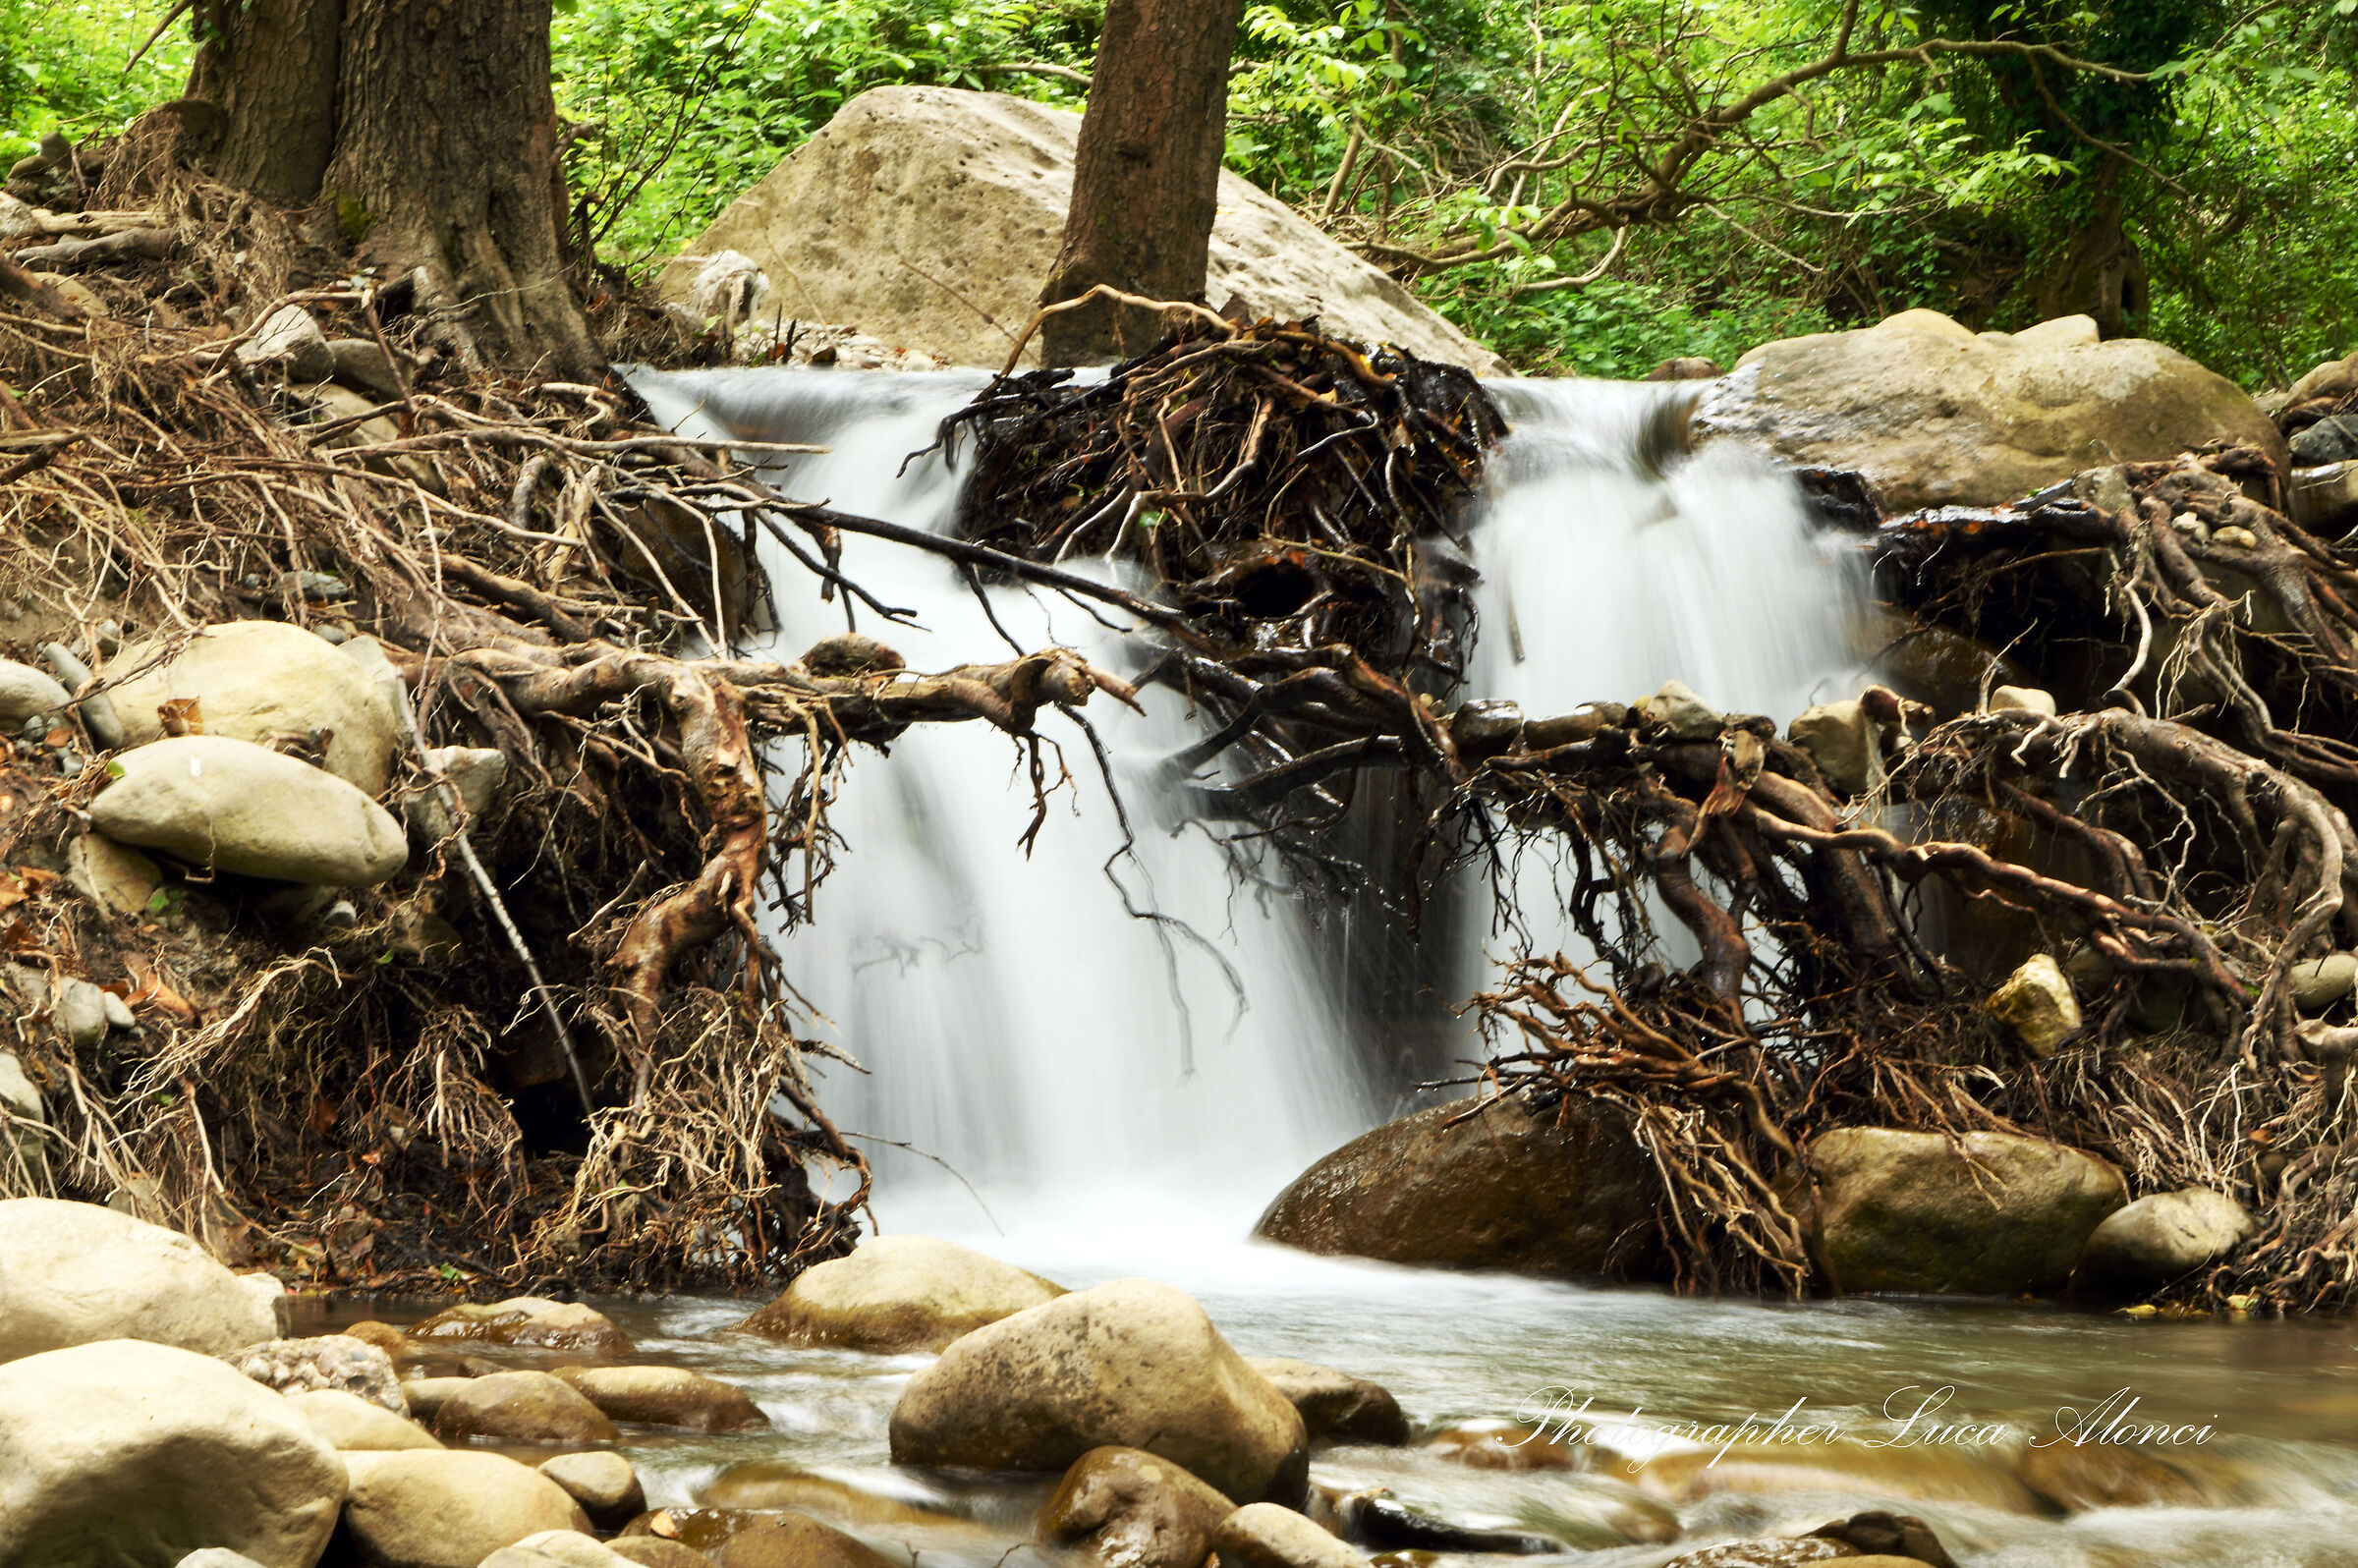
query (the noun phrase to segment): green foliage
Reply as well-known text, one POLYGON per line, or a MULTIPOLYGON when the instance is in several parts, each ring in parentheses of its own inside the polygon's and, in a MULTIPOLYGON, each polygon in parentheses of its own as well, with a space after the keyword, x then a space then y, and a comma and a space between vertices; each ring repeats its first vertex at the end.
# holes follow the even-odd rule
POLYGON ((146 106, 179 95, 189 72, 191 46, 185 31, 173 28, 128 74, 124 68, 131 55, 163 19, 168 7, 153 0, 0 0, 0 165, 28 154, 39 137, 60 127, 76 140, 115 131, 146 106))

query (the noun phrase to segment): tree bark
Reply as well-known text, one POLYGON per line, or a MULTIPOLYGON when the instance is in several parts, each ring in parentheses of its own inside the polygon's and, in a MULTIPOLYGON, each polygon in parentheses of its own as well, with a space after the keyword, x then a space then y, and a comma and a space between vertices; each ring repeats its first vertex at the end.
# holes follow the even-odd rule
POLYGON ((594 374, 603 362, 570 290, 562 237, 564 198, 556 152, 549 46, 550 0, 252 0, 225 12, 198 56, 189 93, 219 105, 226 124, 209 165, 221 179, 277 200, 327 204, 365 261, 380 265, 388 282, 409 278, 413 308, 429 313, 431 335, 454 347, 465 364, 574 378, 594 374))
MULTIPOLYGON (((1202 301, 1224 144, 1227 72, 1244 0, 1109 0, 1076 157, 1074 189, 1062 245, 1041 299, 1045 306, 1072 300, 1100 284, 1158 300, 1202 301)), ((1154 312, 1097 303, 1049 317, 1042 327, 1042 362, 1051 365, 1096 363, 1151 349, 1162 328, 1154 312)))

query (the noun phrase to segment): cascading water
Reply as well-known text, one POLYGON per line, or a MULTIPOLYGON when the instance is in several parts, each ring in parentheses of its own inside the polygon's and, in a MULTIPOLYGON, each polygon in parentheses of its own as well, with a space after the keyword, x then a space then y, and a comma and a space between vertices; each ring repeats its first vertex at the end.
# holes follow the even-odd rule
MULTIPOLYGON (((1301 979, 1314 968, 1293 909, 1236 889, 1220 848, 1168 816, 1176 794, 1154 764, 1191 739, 1178 699, 1153 690, 1144 719, 1100 698, 1087 711, 1106 743, 1137 841, 1130 855, 1087 738, 1078 727, 1046 723, 1070 776, 1028 857, 1019 842, 1034 811, 1031 787, 1008 739, 982 725, 918 726, 881 756, 857 759, 829 812, 846 858, 816 896, 817 919, 786 941, 790 977, 830 1027, 821 1031, 872 1076, 827 1066, 823 1096, 839 1126, 868 1136, 880 1183, 912 1204, 950 1168, 1006 1212, 1031 1195, 1099 1192, 1110 1174, 1134 1189, 1187 1187, 1204 1205, 1249 1210, 1310 1158, 1358 1129, 1368 1115, 1327 996, 1301 979)), ((633 380, 666 424, 702 419, 713 434, 832 446, 829 456, 791 462, 776 479, 795 496, 917 527, 946 528, 959 476, 938 454, 903 461, 932 443, 937 421, 973 396, 980 378, 842 372, 718 371, 633 380)), ((1003 656, 1011 650, 954 568, 925 552, 850 538, 842 570, 886 603, 922 607, 922 629, 864 621, 921 671, 1003 656)), ((993 588, 991 612, 1026 650, 1062 644, 1114 670, 1134 669, 1145 650, 1063 599, 993 588)), ((782 552, 766 560, 781 607, 772 650, 787 658, 844 625, 841 606, 821 604, 810 574, 782 552)))

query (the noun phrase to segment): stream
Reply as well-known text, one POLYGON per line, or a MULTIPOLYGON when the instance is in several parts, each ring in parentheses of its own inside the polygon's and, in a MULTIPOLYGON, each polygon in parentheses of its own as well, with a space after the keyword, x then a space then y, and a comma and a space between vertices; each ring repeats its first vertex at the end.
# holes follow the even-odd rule
MULTIPOLYGON (((1376 1486, 1456 1523, 1523 1530, 1598 1565, 1655 1565, 1716 1540, 1795 1533, 1869 1507, 1921 1515, 1963 1565, 2358 1564, 2358 1333, 2348 1321, 2144 1321, 2043 1305, 1961 1302, 1725 1302, 1315 1258, 1248 1240, 1258 1211, 1318 1154, 1416 1103, 1415 1073, 1480 1054, 1461 1026, 1420 1024, 1415 1052, 1387 1048, 1401 1022, 1371 1014, 1342 941, 1278 885, 1244 885, 1159 762, 1193 733, 1171 693, 1151 691, 1144 717, 1092 704, 1105 764, 1077 731, 1059 737, 1069 779, 1029 856, 1018 844, 1035 804, 1005 738, 977 725, 924 727, 851 767, 831 813, 847 849, 810 926, 776 935, 824 1036, 860 1067, 814 1062, 829 1111, 873 1152, 878 1226, 958 1240, 1075 1288, 1144 1274, 1191 1291, 1243 1355, 1300 1357, 1384 1383, 1421 1431, 1407 1448, 1330 1447, 1314 1453, 1313 1482, 1345 1490, 1376 1486), (2166 1455, 2204 1506, 2109 1507, 2057 1518, 2013 1477, 2020 1450, 2126 1389, 2142 1422, 2208 1429, 2166 1455), (1606 1446, 1508 1450, 1464 1426, 1533 1415, 1557 1395, 1588 1401, 1606 1446), (1665 1428, 1788 1412, 1844 1440, 1723 1457, 1665 1428), (1932 1421, 1977 1428, 1959 1442, 1920 1442, 1932 1421), (1898 1422, 1931 1398, 1937 1417, 1898 1422)), ((1515 425, 1472 534, 1484 637, 1471 689, 1549 712, 1684 679, 1714 703, 1776 715, 1856 690, 1863 587, 1842 548, 1814 534, 1791 483, 1741 453, 1649 453, 1673 387, 1532 381, 1494 387, 1515 425)), ((731 1465, 780 1461, 815 1475, 811 1510, 889 1550, 986 1568, 1024 1540, 1051 1478, 943 1476, 890 1466, 885 1423, 899 1388, 924 1359, 783 1347, 731 1331, 752 1302, 686 1298, 597 1301, 651 1360, 691 1367, 747 1388, 775 1430, 729 1436, 626 1435, 653 1506, 689 1506, 731 1465)), ((772 476, 797 496, 923 527, 947 526, 957 464, 918 453, 982 376, 746 370, 631 377, 660 420, 693 433, 831 446, 772 476)), ((940 559, 852 537, 842 569, 888 603, 926 606, 920 629, 859 620, 924 670, 1000 655, 1007 643, 1059 643, 1132 673, 1151 649, 1062 600, 992 587, 989 612, 940 559)), ((1413 944, 1420 984, 1462 997, 1504 949, 1486 909, 1413 944)), ((846 624, 799 566, 766 557, 781 602, 768 649, 785 658, 846 624)), ((1522 921, 1539 942, 1563 942, 1547 865, 1513 876, 1522 921)), ((425 1316, 374 1305, 309 1310, 314 1324, 425 1316)), ((560 1357, 490 1350, 531 1366, 560 1357)))

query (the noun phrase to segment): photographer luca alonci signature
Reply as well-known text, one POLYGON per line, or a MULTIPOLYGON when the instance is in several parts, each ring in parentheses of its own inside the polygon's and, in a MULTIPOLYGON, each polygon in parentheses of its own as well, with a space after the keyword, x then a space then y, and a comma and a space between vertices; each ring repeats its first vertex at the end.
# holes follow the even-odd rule
MULTIPOLYGON (((1532 1441, 1600 1447, 1627 1458, 1633 1473, 1653 1457, 1674 1447, 1712 1448, 1712 1467, 1739 1445, 1775 1446, 1830 1445, 1847 1439, 1866 1449, 1912 1447, 1979 1447, 2023 1441, 2024 1428, 2005 1422, 1974 1423, 1941 1418, 1957 1392, 1953 1386, 1909 1385, 1886 1396, 1881 1410, 1893 1428, 1851 1435, 1836 1418, 1808 1413, 1806 1395, 1774 1418, 1750 1412, 1738 1420, 1715 1422, 1648 1422, 1641 1405, 1625 1414, 1592 1414, 1596 1399, 1560 1385, 1543 1388, 1527 1399, 1515 1418, 1530 1430, 1509 1444, 1516 1447, 1532 1441)), ((2028 1446, 2187 1446, 2208 1443, 2214 1434, 2213 1426, 2157 1422, 2137 1416, 2142 1398, 2124 1386, 2087 1409, 2067 1405, 2057 1409, 2052 1434, 2028 1436, 2028 1446)))

